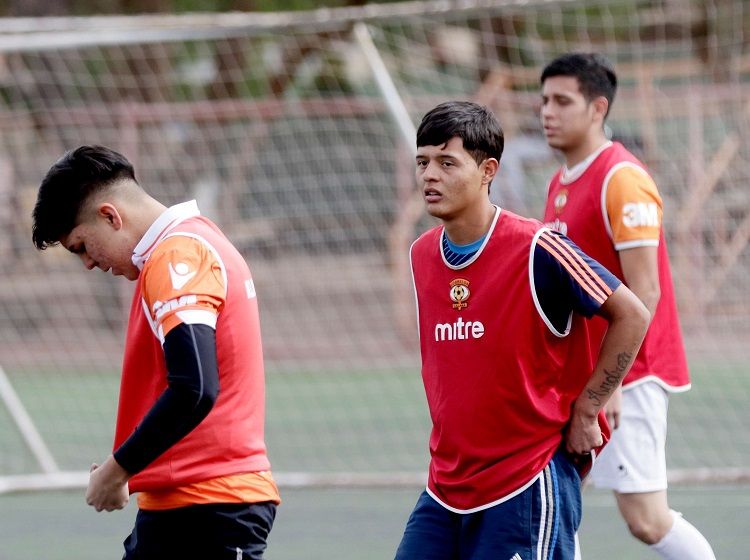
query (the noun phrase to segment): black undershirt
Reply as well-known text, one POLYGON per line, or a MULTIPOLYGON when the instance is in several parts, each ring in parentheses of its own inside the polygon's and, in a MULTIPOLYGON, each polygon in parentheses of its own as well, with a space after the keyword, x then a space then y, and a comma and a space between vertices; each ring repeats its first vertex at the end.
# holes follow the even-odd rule
POLYGON ((183 323, 173 329, 166 335, 163 347, 167 370, 167 387, 131 435, 114 453, 115 460, 131 475, 141 471, 196 427, 209 413, 218 397, 219 389, 219 379, 216 352, 215 329, 203 324, 190 325, 183 323))

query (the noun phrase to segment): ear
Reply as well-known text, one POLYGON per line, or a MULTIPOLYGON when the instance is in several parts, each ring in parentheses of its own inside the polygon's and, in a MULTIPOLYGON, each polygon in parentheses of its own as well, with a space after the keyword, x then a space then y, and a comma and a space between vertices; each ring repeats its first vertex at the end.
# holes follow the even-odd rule
POLYGON ((592 101, 591 104, 593 108, 595 114, 602 123, 603 123, 607 115, 609 107, 609 103, 605 96, 599 96, 592 101))
POLYGON ((123 225, 123 220, 121 215, 115 206, 110 203, 100 203, 97 209, 97 217, 104 219, 108 225, 110 225, 113 229, 118 230, 122 229, 123 225))
POLYGON ((499 161, 494 158, 489 158, 483 161, 483 174, 482 183, 487 186, 491 183, 495 176, 499 168, 499 161))

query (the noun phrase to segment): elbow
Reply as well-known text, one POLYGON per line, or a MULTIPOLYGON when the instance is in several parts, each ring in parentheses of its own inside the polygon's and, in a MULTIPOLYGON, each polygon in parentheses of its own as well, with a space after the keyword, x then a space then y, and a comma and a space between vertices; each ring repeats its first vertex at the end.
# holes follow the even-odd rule
POLYGON ((218 390, 214 390, 211 386, 200 389, 193 387, 172 387, 175 395, 181 403, 183 414, 191 416, 198 422, 203 420, 213 408, 218 398, 218 390))
POLYGON ((614 320, 621 323, 624 326, 640 341, 644 338, 649 326, 653 313, 648 301, 642 294, 640 296, 623 286, 617 291, 623 296, 617 301, 621 304, 613 309, 614 320))
POLYGON ((646 305, 639 301, 638 301, 634 308, 631 316, 634 323, 634 328, 639 334, 641 340, 644 338, 649 327, 652 317, 652 313, 646 305))
POLYGON ((214 392, 209 392, 205 394, 202 400, 209 409, 213 408, 216 403, 218 399, 218 390, 214 392))
POLYGON ((660 287, 657 285, 650 290, 642 300, 647 308, 649 312, 651 317, 655 314, 657 306, 659 302, 661 294, 660 287))
POLYGON ((204 419, 213 408, 217 401, 218 397, 218 390, 207 390, 202 393, 199 397, 196 404, 196 408, 204 419))
POLYGON ((193 406, 189 412, 186 411, 186 417, 190 418, 189 423, 193 428, 200 424, 209 414, 215 405, 216 399, 209 394, 204 394, 195 400, 193 406))
POLYGON ((653 316, 652 312, 651 312, 645 305, 641 306, 640 315, 641 325, 645 333, 649 326, 653 316))

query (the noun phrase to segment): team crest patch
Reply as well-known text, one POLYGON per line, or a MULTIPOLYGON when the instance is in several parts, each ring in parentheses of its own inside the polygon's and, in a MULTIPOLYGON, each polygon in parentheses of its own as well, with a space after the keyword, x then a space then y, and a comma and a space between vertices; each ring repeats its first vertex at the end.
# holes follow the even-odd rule
POLYGON ((554 206, 556 215, 560 215, 564 208, 567 202, 568 194, 568 189, 562 189, 557 195, 554 199, 554 206))
POLYGON ((455 309, 460 310, 467 307, 466 300, 470 297, 469 282, 470 281, 460 278, 450 281, 450 299, 454 302, 452 306, 455 309))

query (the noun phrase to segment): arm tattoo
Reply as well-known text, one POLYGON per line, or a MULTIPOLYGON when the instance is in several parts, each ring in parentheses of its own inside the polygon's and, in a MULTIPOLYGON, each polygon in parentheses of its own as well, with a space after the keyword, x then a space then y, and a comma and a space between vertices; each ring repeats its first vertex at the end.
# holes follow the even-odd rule
POLYGON ((602 406, 601 398, 610 395, 619 385, 632 360, 633 356, 633 352, 622 352, 617 355, 617 360, 616 367, 612 370, 604 369, 605 376, 605 380, 601 383, 597 389, 588 389, 587 393, 589 400, 593 401, 596 406, 602 406))

